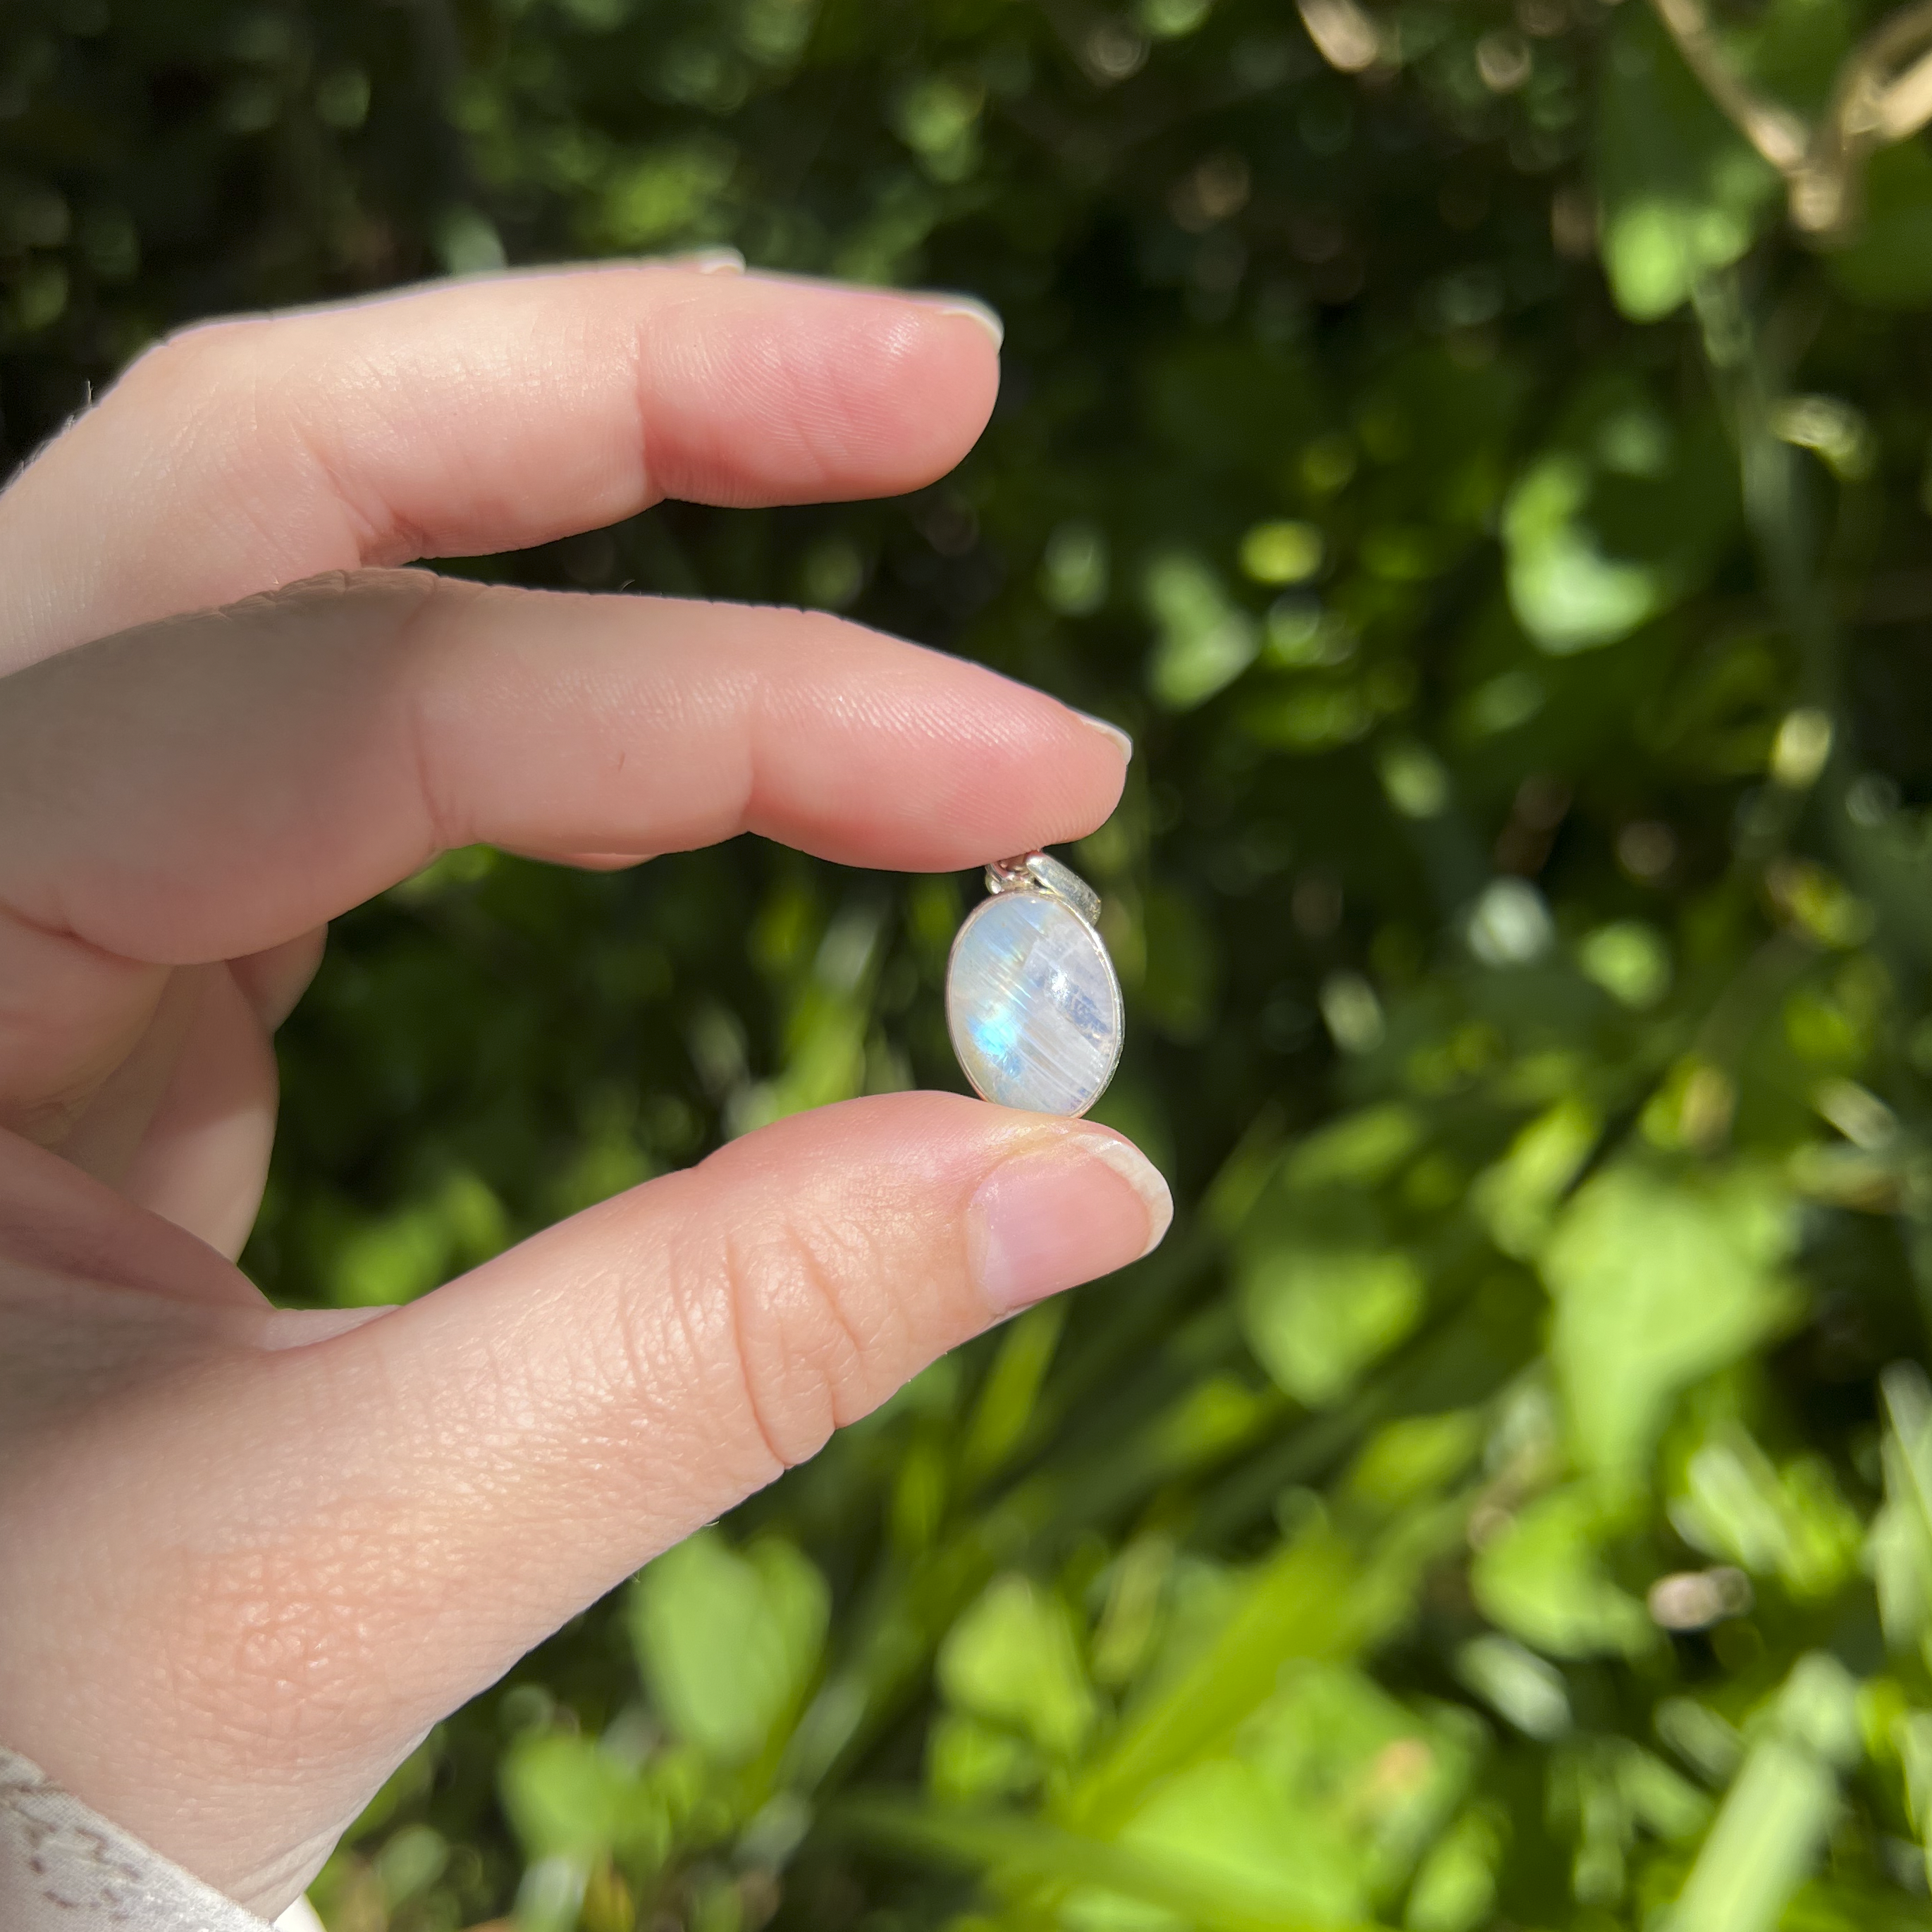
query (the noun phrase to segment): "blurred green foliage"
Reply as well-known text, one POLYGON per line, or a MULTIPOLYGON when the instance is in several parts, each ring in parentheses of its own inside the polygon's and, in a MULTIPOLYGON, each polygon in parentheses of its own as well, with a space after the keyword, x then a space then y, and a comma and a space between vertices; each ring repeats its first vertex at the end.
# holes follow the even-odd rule
MULTIPOLYGON (((819 1457, 572 1624, 410 1759, 316 1888, 332 1932, 441 1932, 510 1912, 527 1932, 953 1927, 956 1932, 1656 1926, 1694 1932, 1932 1925, 1932 1398, 1921 1370, 1932 1301, 1932 158, 1914 140, 1872 161, 1859 224, 1822 248, 1787 232, 1778 186, 1638 0, 15 0, 0 17, 0 410, 15 460, 154 335, 189 317, 524 262, 734 243, 760 266, 973 290, 1008 324, 1000 407, 958 474, 904 502, 728 514, 678 506, 476 572, 531 582, 806 602, 971 654, 1128 725, 1139 747, 1120 813, 1072 856, 1104 891, 1132 1032, 1105 1117, 1139 1137, 1175 1180, 1181 1218, 1159 1256, 946 1360, 819 1457)), ((918 1082, 951 1084, 939 976, 972 881, 856 878, 748 842, 604 878, 459 852, 339 925, 322 979, 284 1035, 285 1135, 250 1265, 291 1302, 358 1304, 418 1294, 532 1228, 799 1107, 918 1082)), ((1796 113, 1818 110, 1864 0, 1742 0, 1714 29, 1724 56, 1796 113)))

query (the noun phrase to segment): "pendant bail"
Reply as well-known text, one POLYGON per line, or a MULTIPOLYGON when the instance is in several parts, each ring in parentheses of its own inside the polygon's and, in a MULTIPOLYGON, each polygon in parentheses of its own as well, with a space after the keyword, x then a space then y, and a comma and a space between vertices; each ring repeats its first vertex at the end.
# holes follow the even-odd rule
POLYGON ((1096 926, 1102 910, 1101 896, 1072 869, 1042 851, 1036 850, 990 862, 984 874, 988 890, 992 893, 1032 891, 1044 892, 1067 904, 1090 926, 1096 926))

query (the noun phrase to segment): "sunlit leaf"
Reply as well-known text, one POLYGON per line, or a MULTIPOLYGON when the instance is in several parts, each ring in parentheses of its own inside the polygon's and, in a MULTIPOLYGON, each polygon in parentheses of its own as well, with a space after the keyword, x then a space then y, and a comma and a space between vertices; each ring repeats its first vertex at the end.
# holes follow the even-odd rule
POLYGON ((659 1856, 668 1846, 671 1821, 633 1769, 586 1738, 566 1733, 552 1733, 519 1739, 504 1759, 501 1776, 502 1800, 520 1840, 532 1858, 566 1858, 586 1868, 598 1856, 620 1846, 659 1856))
POLYGON ((998 1580, 952 1629, 938 1657, 937 1677, 947 1698, 962 1709, 1033 1741, 1043 1750, 1063 1759, 1076 1752, 1093 1725, 1098 1711, 1065 1606, 1025 1576, 1011 1575, 998 1580))
POLYGON ((1856 1754, 1857 1740, 1853 1685, 1840 1664, 1821 1653, 1802 1658, 1781 1690, 1765 1732, 1748 1754, 1675 1906, 1671 1923, 1718 1932, 1768 1932, 1819 1853, 1837 1810, 1837 1775, 1856 1754))
POLYGON ((1344 1845, 1314 1828, 1258 1769, 1237 1760, 1210 1760, 1192 1766, 1166 1783, 1120 1831, 1123 1845, 1172 1871, 1180 1886, 1238 1899, 1255 1917, 1295 1916, 1318 1923, 1345 1923, 1365 1916, 1364 1892, 1344 1845))
POLYGON ((1606 1566, 1604 1545, 1629 1519, 1628 1504, 1607 1498, 1588 1484, 1577 1484, 1539 1498, 1487 1537, 1472 1568, 1471 1586, 1478 1605, 1492 1620, 1535 1648, 1558 1657, 1635 1654, 1653 1643, 1656 1633, 1642 1603, 1613 1582, 1606 1566))
POLYGON ((1285 1391, 1311 1406, 1321 1406, 1348 1392, 1363 1369, 1378 1359, 1411 1330, 1422 1311, 1425 1288, 1417 1264, 1406 1256, 1374 1249, 1282 1244, 1256 1254, 1244 1272, 1242 1306, 1244 1331, 1257 1356, 1285 1391))
POLYGON ((744 1764, 764 1751, 793 1713, 818 1666, 829 1616, 829 1592, 816 1567, 789 1544, 764 1538, 736 1552, 714 1531, 691 1538, 649 1565, 634 1584, 629 1609, 631 1633, 644 1679, 673 1731, 727 1765, 744 1764))
POLYGON ((1791 1201, 1767 1172, 1743 1166, 1706 1174, 1660 1170, 1626 1159, 1587 1183, 1564 1212, 1542 1254, 1540 1268, 1556 1305, 1550 1346, 1580 1456, 1594 1468, 1628 1468, 1648 1450, 1676 1393, 1699 1377, 1725 1366, 1792 1318, 1794 1294, 1784 1268, 1796 1238, 1791 1201))
POLYGON ((1408 1932, 1471 1932, 1489 1921, 1495 1898, 1497 1873, 1505 1847, 1505 1832, 1494 1808, 1478 1805, 1462 1816, 1431 1850, 1411 1890, 1402 1922, 1408 1932))
POLYGON ((1737 260, 1750 246, 1776 191, 1776 178, 1693 78, 1648 10, 1634 8, 1618 16, 1612 33, 1598 130, 1598 175, 1602 200, 1601 246, 1612 290, 1624 314, 1643 322, 1662 317, 1684 302, 1700 278, 1737 260))
POLYGON ((1177 711, 1192 709, 1232 682, 1253 660, 1260 646, 1257 626, 1248 614, 1230 602, 1220 580, 1203 561, 1184 554, 1158 559, 1148 569, 1145 582, 1145 599, 1158 626, 1157 641, 1147 671, 1150 688, 1161 705, 1177 711))

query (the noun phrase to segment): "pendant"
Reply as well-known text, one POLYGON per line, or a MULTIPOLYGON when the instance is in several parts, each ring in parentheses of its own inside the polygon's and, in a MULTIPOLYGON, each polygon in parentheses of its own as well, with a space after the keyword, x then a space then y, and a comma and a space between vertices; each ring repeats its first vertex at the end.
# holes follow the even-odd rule
POLYGON ((985 876, 990 896, 972 910, 955 937, 945 986, 949 1032, 963 1071, 980 1096, 1004 1106, 1070 1117, 1084 1115, 1106 1089, 1119 1062, 1124 1035, 1124 1000, 1114 965, 1096 927, 1102 904, 1097 893, 1068 867, 1043 853, 1033 852, 989 865, 985 876))

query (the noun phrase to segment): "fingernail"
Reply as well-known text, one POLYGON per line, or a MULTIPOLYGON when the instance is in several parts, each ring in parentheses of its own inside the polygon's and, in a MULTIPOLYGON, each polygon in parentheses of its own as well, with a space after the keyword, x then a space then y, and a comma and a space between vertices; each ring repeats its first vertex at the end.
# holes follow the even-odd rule
POLYGON ((1008 1315, 1060 1291, 1112 1272, 1148 1253, 1162 1240, 1172 1219, 1172 1195, 1160 1174, 1128 1142, 1102 1130, 1082 1127, 1016 1153, 980 1184, 968 1208, 969 1258, 986 1300, 995 1312, 1008 1315))
POLYGON ((989 305, 974 297, 958 294, 949 293, 941 296, 929 296, 920 298, 940 314, 965 316, 978 323, 991 337, 996 349, 1004 345, 1004 324, 998 313, 989 305))
POLYGON ((1135 747, 1131 736, 1124 730, 1106 720, 1070 706, 1083 722, 1104 736, 1118 748, 1124 761, 1131 763, 1135 747))
POLYGON ((746 258, 738 249, 726 245, 721 245, 695 251, 679 258, 680 265, 703 274, 743 274, 746 270, 746 258))

